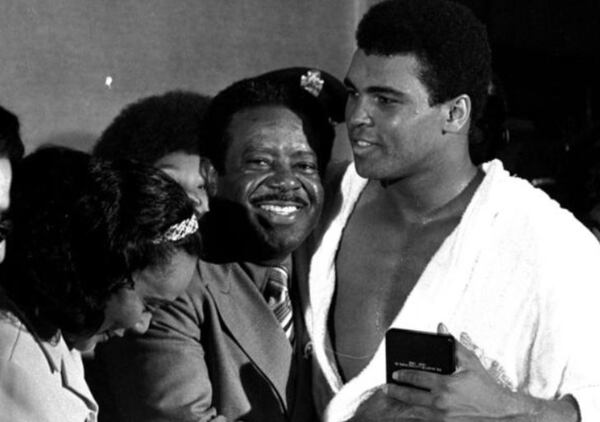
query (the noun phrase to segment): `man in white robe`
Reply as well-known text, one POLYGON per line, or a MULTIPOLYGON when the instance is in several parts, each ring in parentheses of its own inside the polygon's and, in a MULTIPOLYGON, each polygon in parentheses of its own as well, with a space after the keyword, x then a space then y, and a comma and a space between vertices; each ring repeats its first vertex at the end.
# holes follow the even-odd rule
POLYGON ((543 193, 522 180, 509 176, 497 160, 478 167, 470 160, 468 139, 471 122, 480 115, 490 74, 490 54, 484 28, 466 8, 443 0, 394 0, 378 3, 363 17, 357 32, 358 45, 345 80, 349 92, 346 119, 354 160, 331 191, 320 230, 316 234, 307 292, 305 317, 314 344, 315 396, 326 421, 439 420, 600 421, 600 373, 594 364, 600 348, 594 334, 600 313, 595 303, 600 296, 600 247, 582 225, 543 193), (457 339, 458 370, 451 376, 404 370, 396 372, 398 379, 430 390, 426 391, 385 383, 384 334, 389 327, 451 332, 457 339))

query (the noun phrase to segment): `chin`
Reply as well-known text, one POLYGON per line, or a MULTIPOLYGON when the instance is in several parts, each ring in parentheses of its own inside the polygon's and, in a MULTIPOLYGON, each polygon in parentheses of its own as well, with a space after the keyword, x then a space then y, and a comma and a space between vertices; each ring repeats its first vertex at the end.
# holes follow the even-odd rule
POLYGON ((312 231, 316 225, 317 219, 316 217, 317 213, 304 211, 304 213, 292 223, 285 223, 281 224, 275 221, 263 218, 262 216, 252 216, 249 220, 251 223, 252 229, 258 236, 261 241, 273 248, 290 249, 292 250, 299 246, 308 236, 312 231))
POLYGON ((89 352, 93 351, 99 340, 97 336, 91 336, 93 337, 82 338, 71 340, 71 347, 81 352, 89 352))
POLYGON ((354 161, 357 174, 364 178, 372 179, 377 178, 377 171, 373 170, 378 168, 371 163, 366 160, 355 159, 354 161))
POLYGON ((398 169, 393 169, 386 167, 384 163, 380 163, 379 165, 373 165, 373 163, 362 163, 356 160, 355 165, 356 171, 358 175, 366 179, 383 181, 390 180, 397 180, 403 178, 402 172, 398 169))
POLYGON ((263 246, 254 250, 263 257, 261 259, 282 259, 290 254, 300 246, 306 237, 280 230, 273 230, 261 233, 260 239, 257 243, 263 246))
POLYGON ((292 252, 298 248, 303 243, 307 236, 303 234, 289 234, 285 233, 287 234, 282 234, 271 236, 269 244, 271 244, 273 248, 288 254, 292 252))

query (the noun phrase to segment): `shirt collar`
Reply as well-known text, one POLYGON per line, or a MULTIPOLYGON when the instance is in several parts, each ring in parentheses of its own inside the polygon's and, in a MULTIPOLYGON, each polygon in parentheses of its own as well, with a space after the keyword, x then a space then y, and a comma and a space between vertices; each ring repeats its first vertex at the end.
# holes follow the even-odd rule
POLYGON ((262 294, 266 285, 267 280, 268 270, 274 266, 280 266, 285 268, 288 274, 291 274, 292 266, 292 261, 291 256, 287 256, 281 263, 270 265, 266 265, 248 262, 241 263, 240 265, 245 268, 249 275, 251 279, 257 287, 262 294))

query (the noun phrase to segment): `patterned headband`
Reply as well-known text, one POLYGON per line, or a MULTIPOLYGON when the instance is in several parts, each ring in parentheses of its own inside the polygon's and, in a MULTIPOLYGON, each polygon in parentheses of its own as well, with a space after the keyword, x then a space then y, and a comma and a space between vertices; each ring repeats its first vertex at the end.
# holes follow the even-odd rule
POLYGON ((192 216, 178 223, 171 226, 161 235, 155 238, 151 242, 154 244, 159 244, 169 242, 175 242, 184 238, 198 231, 199 225, 197 217, 194 213, 192 216))

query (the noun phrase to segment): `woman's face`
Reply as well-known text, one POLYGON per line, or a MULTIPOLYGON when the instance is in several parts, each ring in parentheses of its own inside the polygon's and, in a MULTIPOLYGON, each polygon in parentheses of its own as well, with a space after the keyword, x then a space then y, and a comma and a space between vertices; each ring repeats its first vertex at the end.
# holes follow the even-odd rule
POLYGON ((179 184, 182 186, 194 203, 198 215, 202 215, 209 210, 207 187, 207 182, 201 173, 201 163, 200 156, 195 154, 191 154, 181 151, 177 151, 166 155, 157 161, 154 165, 165 172, 179 184))
POLYGON ((182 250, 178 250, 164 267, 156 268, 149 268, 133 273, 132 278, 134 283, 134 287, 124 287, 118 290, 112 295, 107 303, 104 314, 106 318, 97 333, 91 337, 79 338, 69 337, 70 343, 77 349, 81 351, 91 350, 97 343, 115 336, 122 336, 128 331, 142 334, 147 331, 154 311, 159 307, 173 301, 186 289, 190 282, 194 272, 197 258, 182 250))

